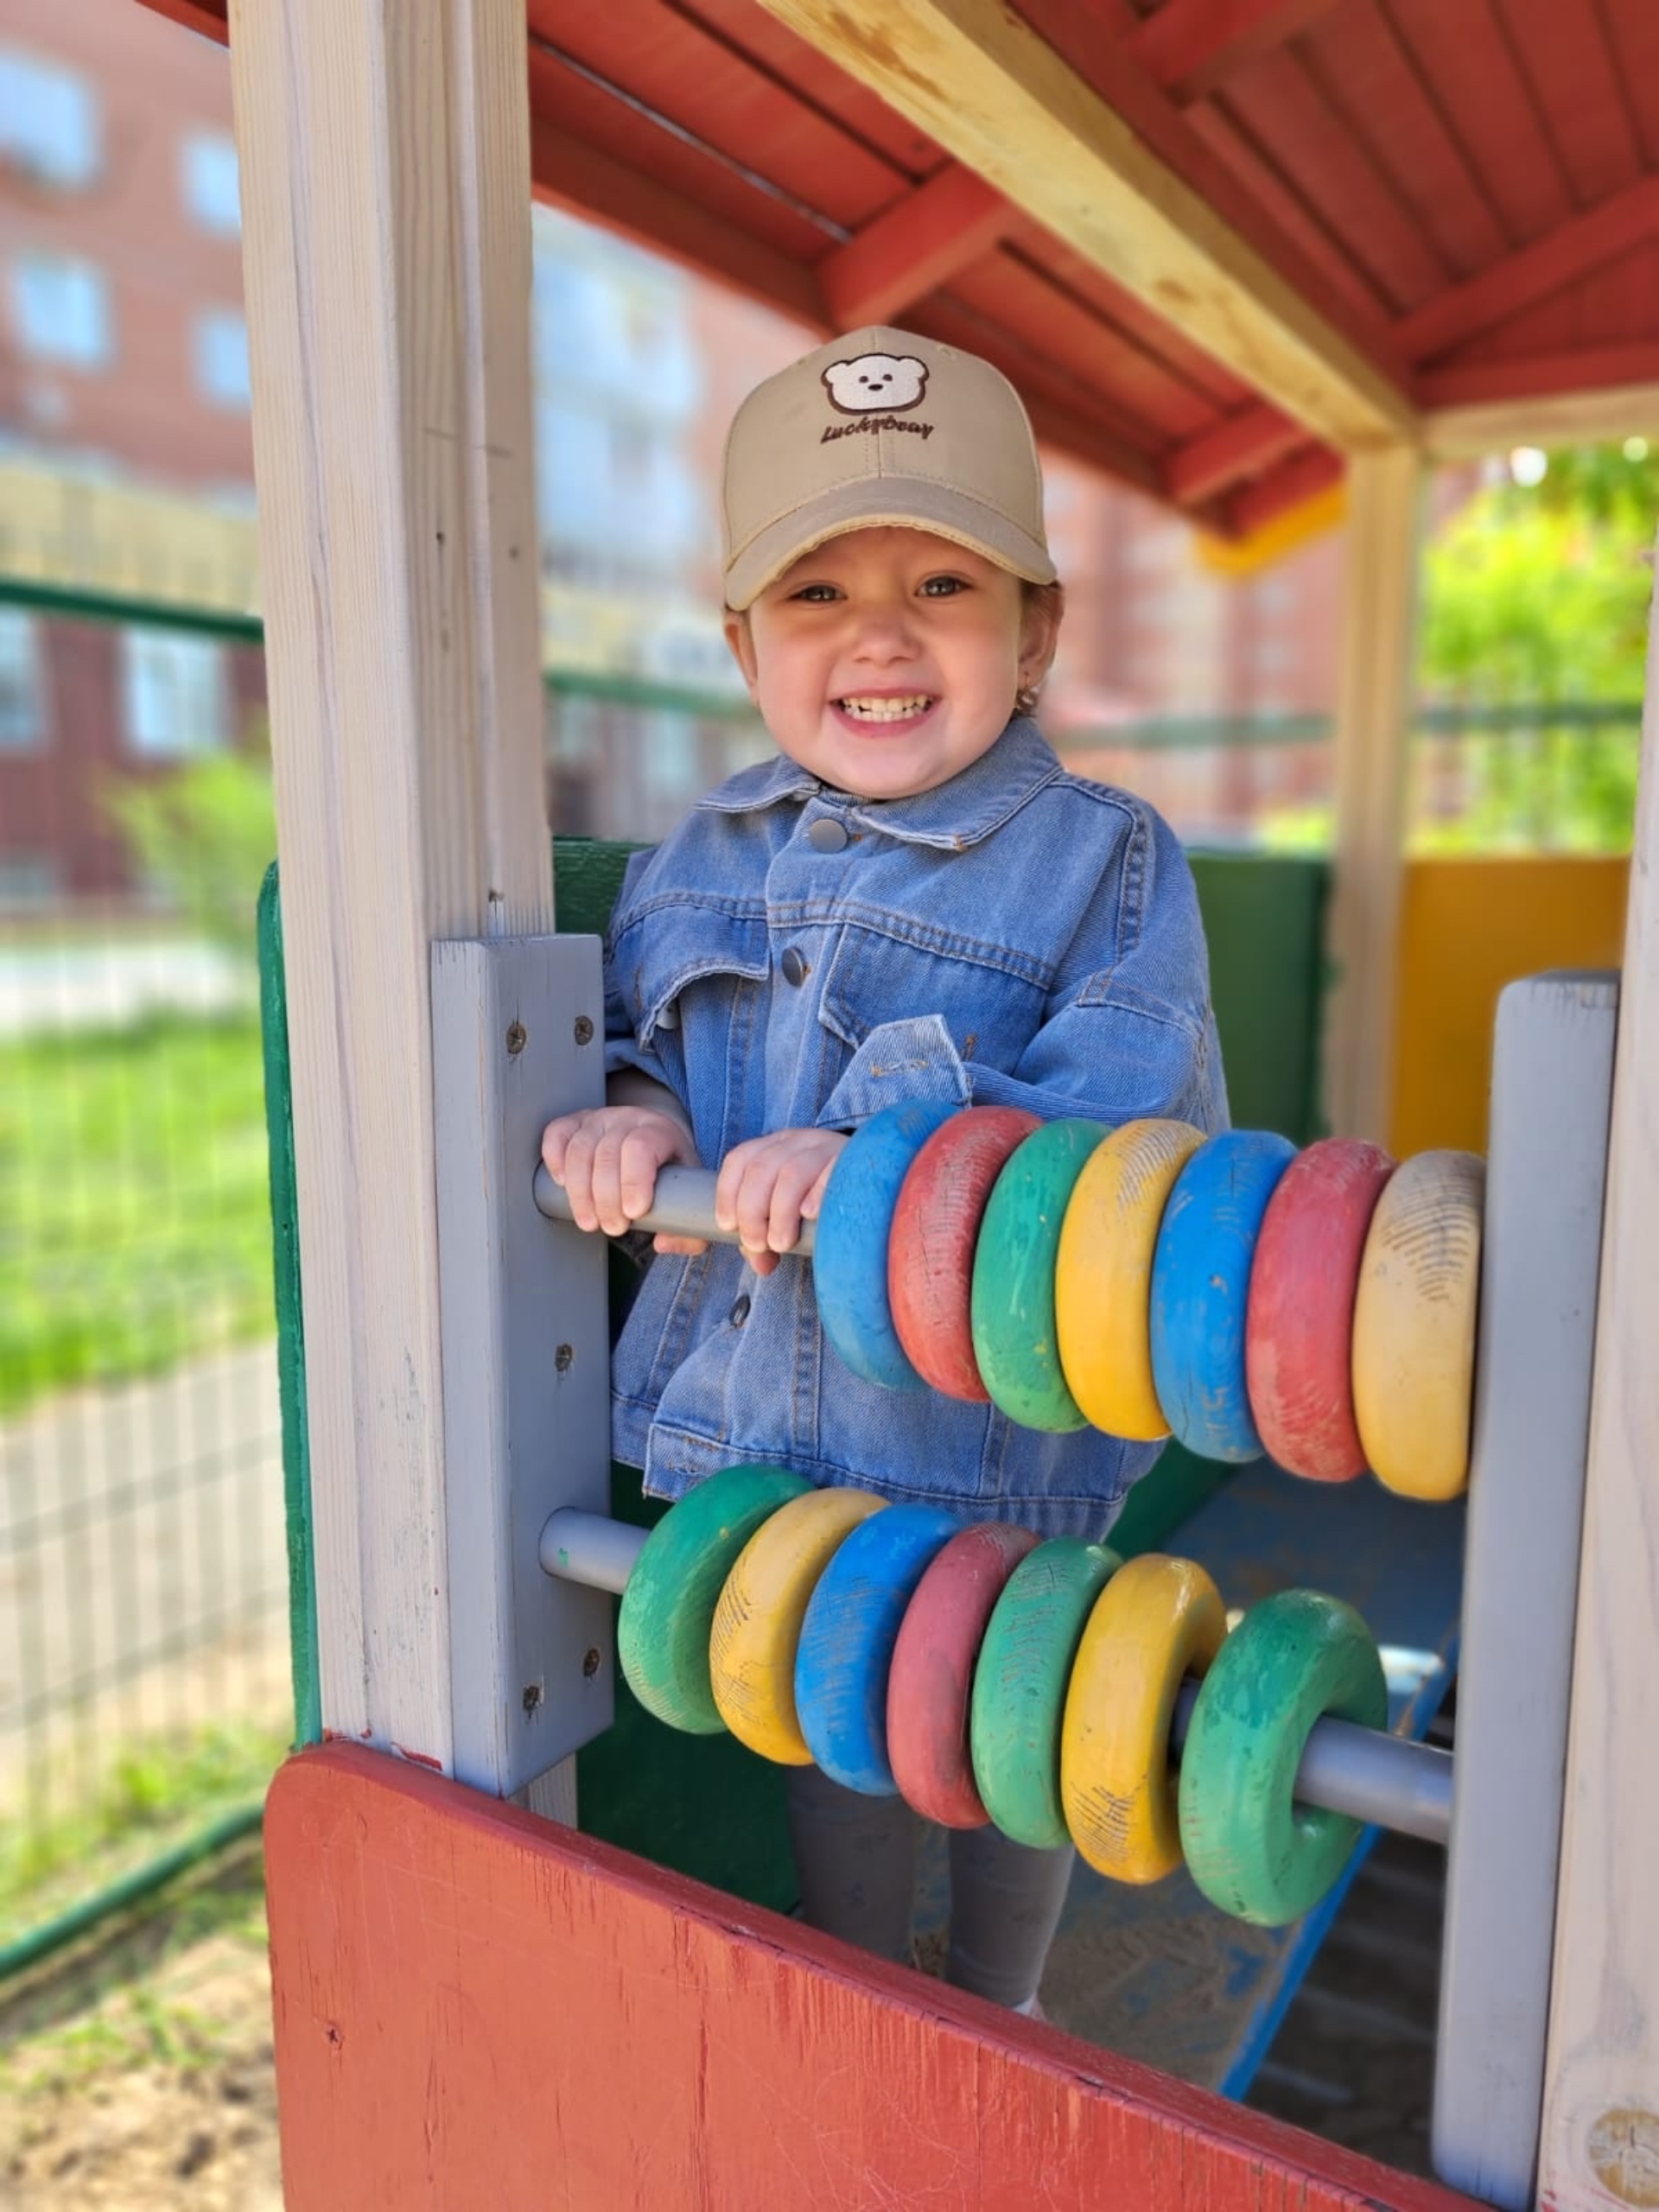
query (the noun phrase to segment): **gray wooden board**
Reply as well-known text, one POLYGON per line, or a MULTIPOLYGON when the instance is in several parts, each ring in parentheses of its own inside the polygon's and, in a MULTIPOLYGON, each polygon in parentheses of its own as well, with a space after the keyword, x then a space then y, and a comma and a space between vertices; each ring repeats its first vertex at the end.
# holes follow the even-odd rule
POLYGON ((541 1217, 531 1195, 543 1126, 551 1115, 604 1100, 602 998, 599 939, 565 935, 434 944, 431 963, 441 1296, 456 1777, 503 1797, 523 1789, 612 1723, 614 1675, 609 1596, 548 1578, 539 1566, 538 1536, 548 1514, 559 1505, 606 1512, 609 1500, 609 1351, 605 1242, 541 1217))
POLYGON ((1432 2142, 1435 2170, 1449 2183, 1516 2212, 1533 2202, 1545 2056, 1618 996, 1615 976, 1558 974, 1511 985, 1501 997, 1497 1024, 1478 1355, 1468 1567, 1432 2142))
MULTIPOLYGON (((1344 1883, 1313 1913, 1287 1929, 1262 1929, 1226 1916, 1205 1901, 1183 1870, 1147 1890, 1112 1884, 1079 1863, 1042 1987, 1045 2008, 1058 2026, 1194 2083, 1242 2097, 1373 1833, 1366 1830, 1344 1883)), ((1455 1669, 1465 1516, 1463 1504, 1428 1505, 1395 1497, 1370 1478, 1334 1487, 1299 1480, 1264 1463, 1243 1470, 1169 1538, 1166 1549, 1201 1563, 1215 1578, 1229 1605, 1249 1606, 1274 1591, 1294 1586, 1320 1589, 1356 1605, 1382 1648, 1389 1681, 1391 1726, 1420 1739, 1445 1696, 1455 1669)), ((944 1923, 948 1888, 944 1853, 936 1844, 926 1852, 918 1923, 923 1932, 944 1923)))

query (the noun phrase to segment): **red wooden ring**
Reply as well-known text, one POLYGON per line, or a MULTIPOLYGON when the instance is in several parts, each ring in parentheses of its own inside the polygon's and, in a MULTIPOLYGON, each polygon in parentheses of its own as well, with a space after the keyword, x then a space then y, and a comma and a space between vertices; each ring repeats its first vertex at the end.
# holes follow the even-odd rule
POLYGON ((1267 1452, 1281 1466, 1302 1477, 1328 1482, 1349 1480, 1365 1471, 1366 1459, 1356 1422, 1351 1375, 1351 1331, 1360 1263, 1371 1217, 1396 1162, 1380 1147, 1356 1140, 1327 1139, 1306 1148, 1285 1173, 1268 1204, 1254 1255, 1246 1320, 1246 1379, 1251 1413, 1267 1452))
POLYGON ((988 1815, 975 1783, 969 1744, 972 1683, 977 1658, 992 1611, 1014 1570, 1039 1541, 1033 1532, 1008 1523, 986 1522, 971 1526, 950 1539, 928 1565, 910 1600, 894 1647, 887 1688, 887 1724, 888 1759, 901 1796, 921 1815, 951 1828, 972 1828, 988 1824, 988 1815))
POLYGON ((906 1176, 892 1220, 888 1247, 888 1300, 896 1332, 911 1363, 927 1383, 953 1398, 984 1402, 989 1400, 974 1356, 970 1316, 974 1257, 980 1223, 996 1178, 1017 1146, 1041 1125, 1038 1116, 1014 1108, 979 1107, 957 1112, 925 1142, 906 1176))

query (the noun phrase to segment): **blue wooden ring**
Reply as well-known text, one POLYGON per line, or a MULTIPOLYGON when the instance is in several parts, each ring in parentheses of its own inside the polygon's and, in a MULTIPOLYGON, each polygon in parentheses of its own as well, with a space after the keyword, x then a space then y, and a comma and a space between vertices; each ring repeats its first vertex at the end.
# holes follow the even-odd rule
POLYGON ((957 1516, 938 1507, 910 1503, 893 1505, 855 1527, 836 1552, 809 1601, 800 1635, 795 1672, 796 1714, 807 1746, 823 1773, 845 1786, 874 1796, 898 1793, 887 1753, 886 1719, 888 1680, 894 1646, 911 1597, 932 1558, 963 1525, 957 1516))
POLYGON ((1287 1139, 1265 1131, 1228 1131, 1211 1138, 1191 1155, 1176 1180, 1165 1211, 1154 1252, 1150 1287, 1150 1348, 1155 1391, 1173 1433, 1186 1449, 1204 1458, 1238 1463, 1262 1456, 1263 1447, 1250 1411, 1246 1379, 1246 1317, 1252 1259, 1267 1205, 1297 1149, 1287 1139))
POLYGON ((850 1370, 868 1382, 891 1388, 924 1388, 904 1350, 893 1321, 888 1289, 887 1248, 892 1219, 906 1173, 928 1137, 957 1111, 953 1106, 908 1101, 880 1111, 857 1131, 836 1160, 822 1201, 814 1247, 814 1282, 819 1316, 825 1334, 850 1370))

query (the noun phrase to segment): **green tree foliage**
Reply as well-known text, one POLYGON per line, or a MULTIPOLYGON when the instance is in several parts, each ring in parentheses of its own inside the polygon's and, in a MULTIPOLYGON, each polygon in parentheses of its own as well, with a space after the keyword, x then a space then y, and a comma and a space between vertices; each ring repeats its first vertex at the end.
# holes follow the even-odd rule
POLYGON ((1452 518, 1428 549, 1424 569, 1421 682, 1427 704, 1473 710, 1484 721, 1516 709, 1517 724, 1432 741, 1427 750, 1420 842, 1433 847, 1517 845, 1599 850, 1627 845, 1633 816, 1637 750, 1633 727, 1585 727, 1573 709, 1640 702, 1652 572, 1649 550, 1659 512, 1659 467, 1637 440, 1624 451, 1599 448, 1554 454, 1537 485, 1509 482, 1484 490, 1452 518))
POLYGON ((163 779, 142 784, 124 782, 106 791, 105 801, 145 879, 161 890, 196 932, 251 964, 255 958, 255 914, 260 884, 276 848, 270 761, 258 753, 225 752, 201 756, 163 779))

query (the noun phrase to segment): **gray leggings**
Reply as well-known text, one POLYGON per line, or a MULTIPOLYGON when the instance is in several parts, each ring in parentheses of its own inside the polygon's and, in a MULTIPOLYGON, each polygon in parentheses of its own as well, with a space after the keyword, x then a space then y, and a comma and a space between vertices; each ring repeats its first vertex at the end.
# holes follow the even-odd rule
MULTIPOLYGON (((899 1796, 873 1797, 843 1788, 811 1766, 788 1771, 788 1808, 791 1843, 801 1892, 802 1916, 808 1924, 893 1961, 910 1962, 912 1910, 921 1821, 899 1796)), ((988 1827, 951 1833, 950 1841, 951 1909, 946 1980, 1004 2005, 1023 2005, 1035 1996, 1063 1905, 1075 1854, 1071 1847, 1046 1851, 1019 1845, 988 1827)))

